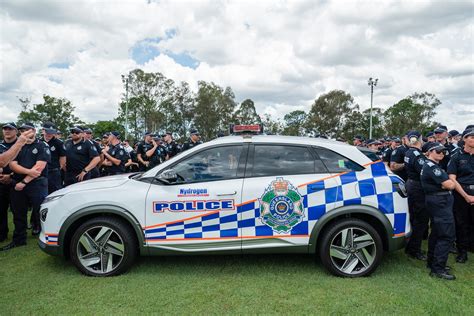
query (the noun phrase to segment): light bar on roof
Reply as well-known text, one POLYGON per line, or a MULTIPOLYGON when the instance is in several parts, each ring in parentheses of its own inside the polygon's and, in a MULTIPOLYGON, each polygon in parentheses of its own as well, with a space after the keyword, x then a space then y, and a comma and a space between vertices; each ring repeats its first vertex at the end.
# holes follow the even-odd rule
POLYGON ((263 132, 263 126, 260 124, 253 124, 251 125, 231 125, 231 133, 235 134, 246 133, 258 134, 263 132))

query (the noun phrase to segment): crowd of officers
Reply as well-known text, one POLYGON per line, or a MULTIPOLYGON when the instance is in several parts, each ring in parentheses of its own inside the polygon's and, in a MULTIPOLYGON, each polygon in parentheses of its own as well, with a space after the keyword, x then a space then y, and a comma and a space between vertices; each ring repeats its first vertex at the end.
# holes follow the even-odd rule
MULTIPOLYGON (((144 139, 132 148, 127 140, 121 140, 120 132, 112 131, 94 140, 91 129, 80 126, 71 127, 68 139, 64 141, 53 123, 43 123, 41 131, 42 139, 37 138, 36 127, 31 122, 18 126, 12 122, 2 126, 4 138, 0 145, 0 242, 6 241, 8 234, 7 210, 11 207, 15 226, 12 242, 0 249, 6 250, 26 244, 28 223, 27 218, 28 207, 32 209, 30 224, 33 236, 40 233, 39 209, 41 204, 47 195, 68 185, 102 176, 149 170, 179 153, 202 143, 197 130, 190 130, 190 139, 181 145, 174 141, 171 133, 157 134, 145 133, 144 139)), ((456 279, 446 264, 450 250, 457 253, 456 262, 465 263, 468 258, 467 252, 474 250, 474 125, 468 125, 462 134, 454 130, 448 132, 447 127, 442 125, 423 137, 418 131, 409 131, 401 138, 395 137, 378 140, 370 139, 366 141, 360 136, 354 137, 354 145, 367 147, 382 159, 392 171, 406 181, 406 185, 412 233, 405 250, 408 255, 419 260, 426 260, 431 275, 449 280, 456 279), (429 227, 428 250, 426 256, 421 249, 422 240, 428 235, 429 227)))
POLYGON ((370 139, 366 141, 360 136, 354 137, 354 146, 365 146, 379 156, 393 172, 406 181, 406 186, 412 233, 407 244, 405 251, 410 257, 420 260, 427 260, 427 265, 431 270, 430 275, 448 280, 454 280, 455 276, 450 271, 450 267, 446 265, 450 251, 457 254, 456 263, 465 263, 468 259, 468 252, 474 252, 474 125, 468 125, 462 134, 455 130, 448 131, 447 126, 441 125, 423 137, 418 131, 409 131, 401 139, 396 137, 379 140, 370 139), (422 240, 428 235, 429 227, 431 227, 428 239, 428 254, 423 253, 421 249, 422 240))
POLYGON ((92 130, 86 127, 76 126, 69 129, 70 135, 64 142, 61 138, 61 134, 52 123, 43 123, 41 130, 41 138, 37 138, 37 131, 33 123, 25 123, 18 127, 13 121, 2 126, 3 139, 0 143, 0 242, 7 240, 9 231, 8 224, 8 209, 11 208, 13 215, 14 229, 12 242, 0 248, 0 252, 20 246, 26 245, 27 237, 27 229, 31 228, 33 237, 39 235, 41 230, 39 213, 41 204, 47 195, 64 187, 75 183, 104 176, 118 175, 123 173, 148 170, 171 158, 179 153, 202 143, 199 132, 194 129, 190 131, 190 137, 185 143, 181 145, 174 141, 171 131, 161 135, 146 132, 143 141, 138 142, 132 149, 128 140, 122 140, 119 132, 113 131, 105 134, 100 138, 94 138, 92 130), (27 218, 29 207, 32 211, 29 224, 27 218))

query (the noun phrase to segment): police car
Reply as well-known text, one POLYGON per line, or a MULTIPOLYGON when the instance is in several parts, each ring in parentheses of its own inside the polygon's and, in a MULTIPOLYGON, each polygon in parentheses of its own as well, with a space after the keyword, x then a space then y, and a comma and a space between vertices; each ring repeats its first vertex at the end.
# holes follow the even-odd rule
POLYGON ((335 141, 314 138, 256 135, 244 135, 222 137, 195 147, 144 173, 113 176, 91 180, 69 186, 48 196, 41 207, 42 230, 39 240, 40 247, 49 254, 67 256, 85 275, 98 276, 117 275, 126 271, 138 255, 288 253, 303 253, 316 254, 327 269, 333 274, 346 277, 366 276, 372 273, 380 263, 384 250, 391 251, 402 249, 410 230, 407 201, 403 181, 388 170, 381 161, 372 161, 355 147, 335 141))

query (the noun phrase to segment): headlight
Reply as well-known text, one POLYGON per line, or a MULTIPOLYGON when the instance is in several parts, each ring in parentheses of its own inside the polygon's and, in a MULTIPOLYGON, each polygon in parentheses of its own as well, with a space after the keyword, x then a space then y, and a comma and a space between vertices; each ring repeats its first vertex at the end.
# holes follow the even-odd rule
POLYGON ((64 195, 56 195, 54 196, 50 196, 46 197, 42 203, 43 204, 51 202, 56 200, 62 197, 64 195))

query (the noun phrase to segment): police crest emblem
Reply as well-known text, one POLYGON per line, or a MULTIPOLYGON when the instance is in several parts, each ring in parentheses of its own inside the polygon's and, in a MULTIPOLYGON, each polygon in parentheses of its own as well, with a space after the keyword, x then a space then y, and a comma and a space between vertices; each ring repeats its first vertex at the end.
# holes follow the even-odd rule
POLYGON ((32 151, 32 153, 36 155, 38 152, 37 148, 34 148, 32 151))
POLYGON ((303 198, 298 191, 289 181, 285 180, 281 177, 277 177, 265 190, 263 196, 259 199, 260 207, 260 218, 263 223, 270 227, 277 233, 289 233, 293 227, 302 221, 304 214, 303 198))
POLYGON ((439 175, 440 177, 442 173, 440 169, 439 168, 435 168, 433 171, 435 175, 439 177, 439 175))

